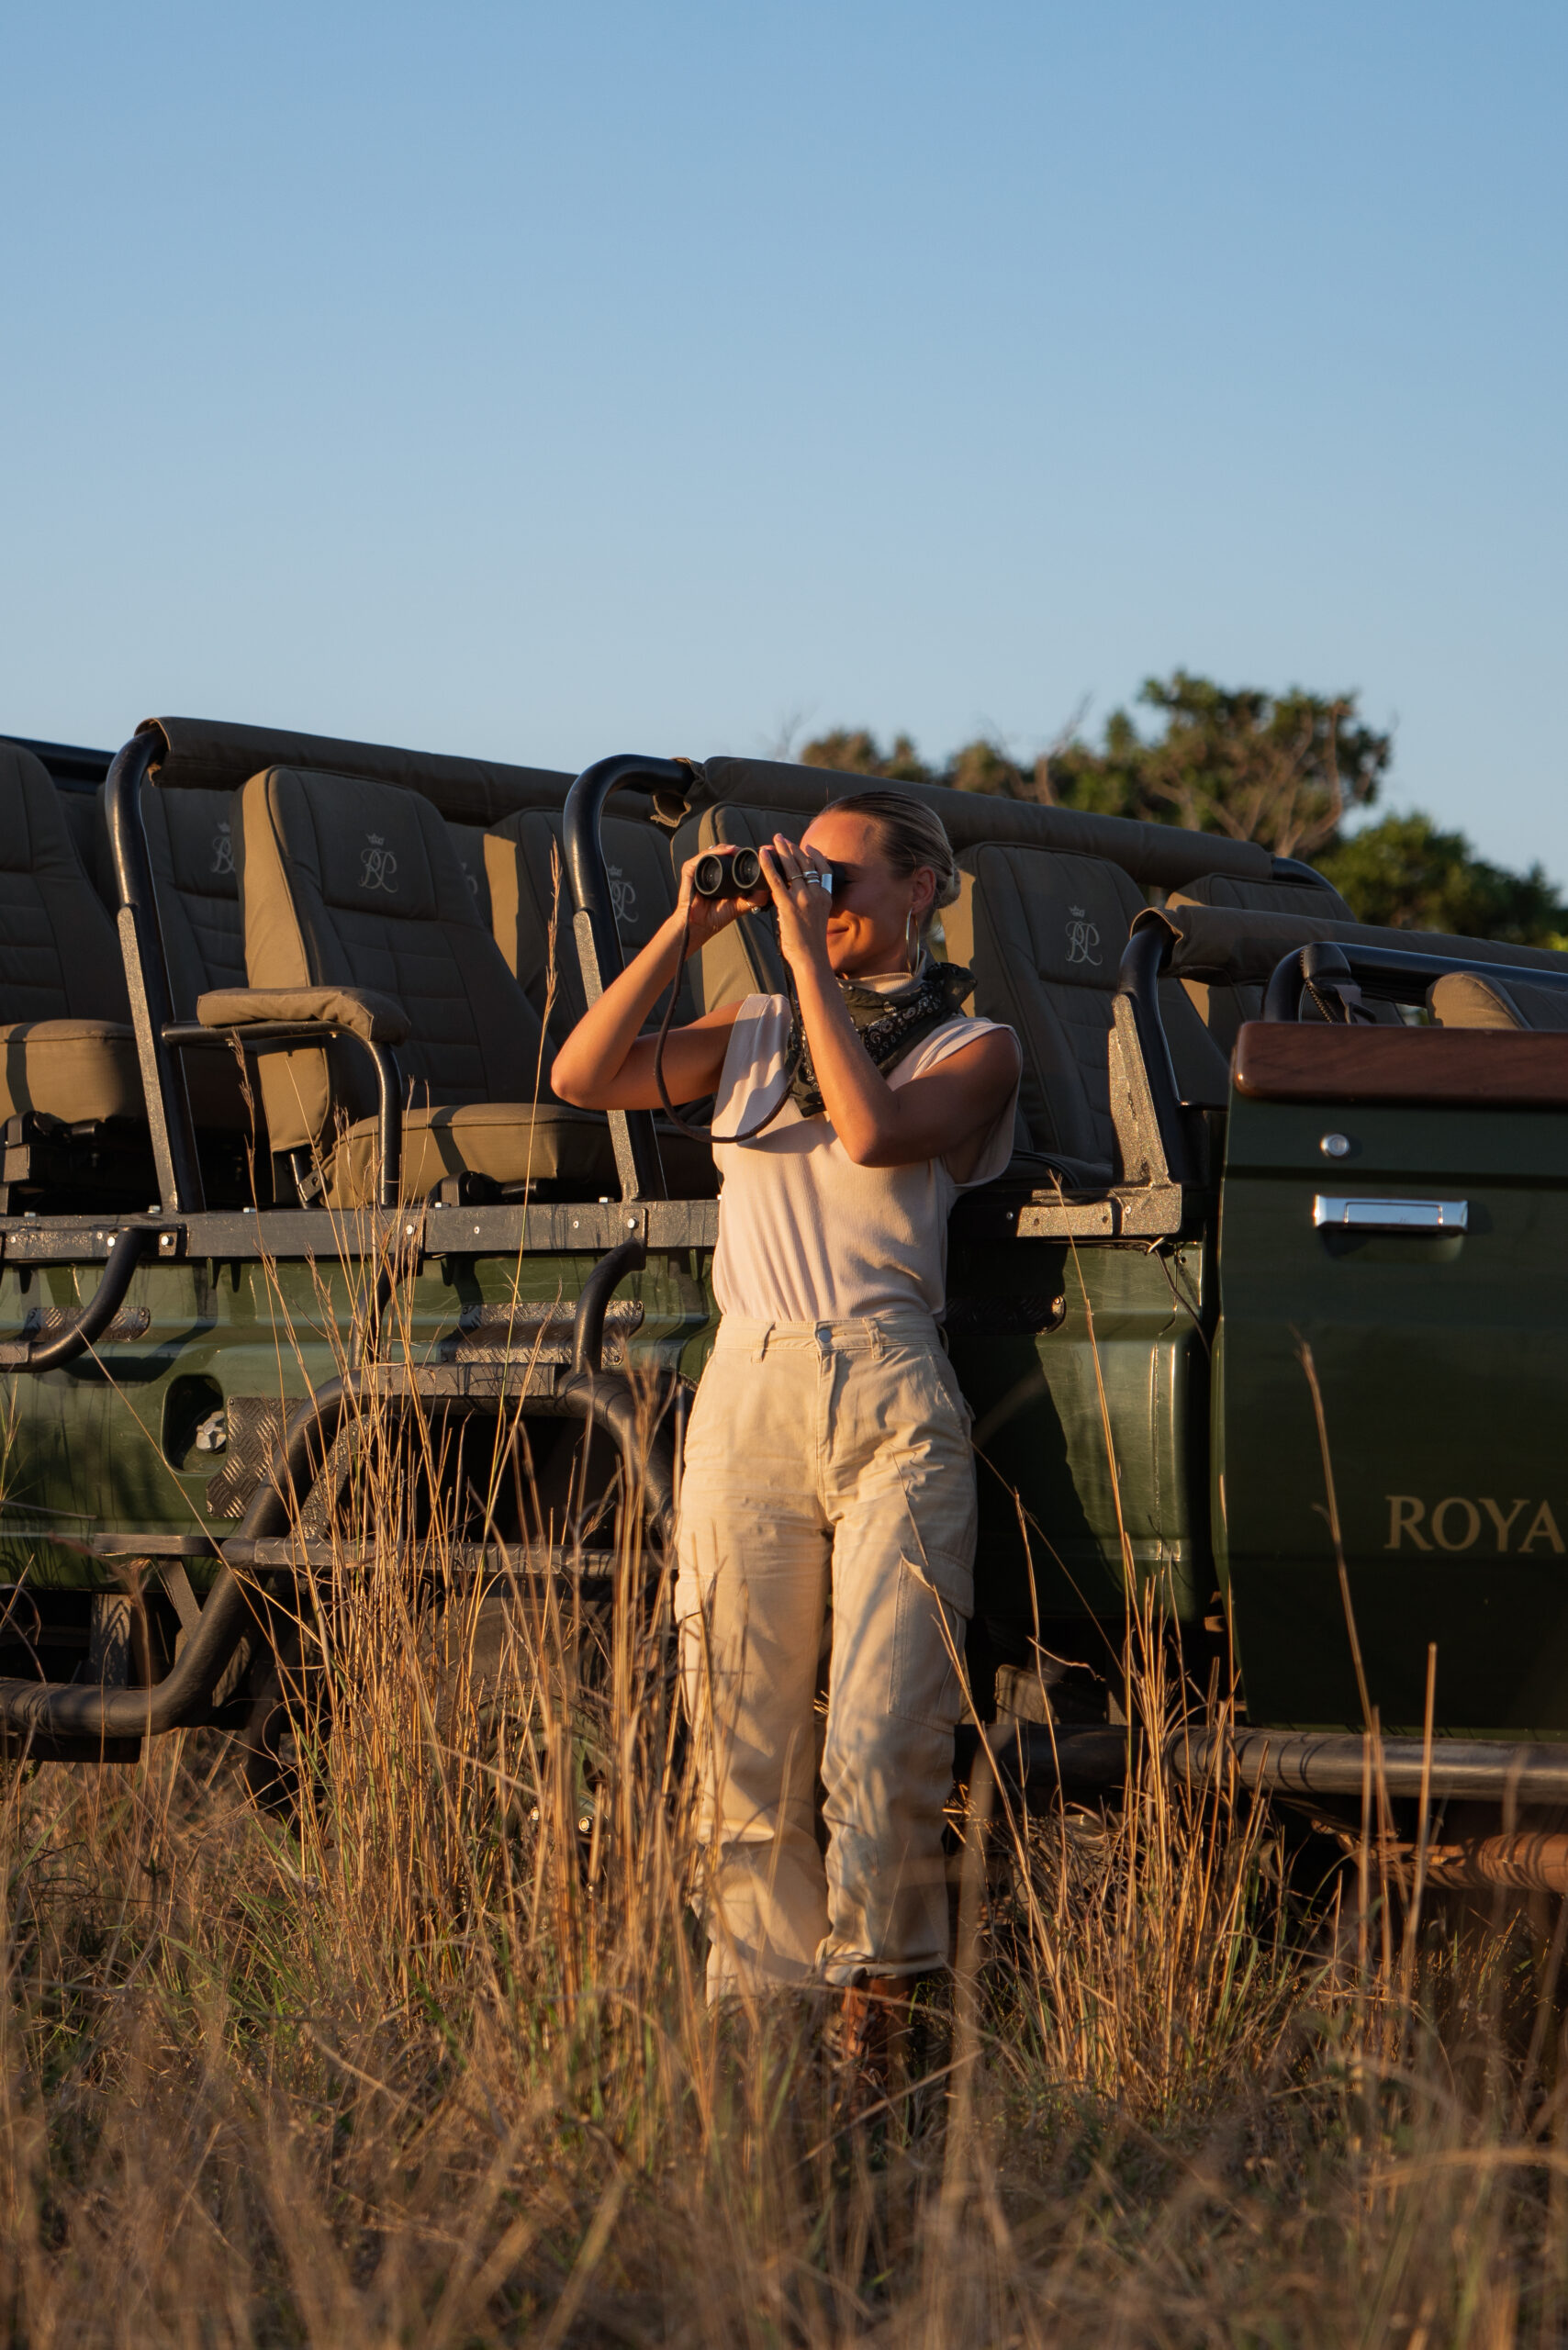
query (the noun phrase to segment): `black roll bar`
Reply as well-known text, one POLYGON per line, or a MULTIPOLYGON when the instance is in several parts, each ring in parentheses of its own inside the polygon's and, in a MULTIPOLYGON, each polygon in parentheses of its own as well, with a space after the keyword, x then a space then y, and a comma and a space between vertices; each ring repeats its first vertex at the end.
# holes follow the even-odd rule
MULTIPOLYGON (((573 931, 588 1002, 592 1003, 625 968, 600 837, 600 822, 605 804, 615 790, 635 780, 688 793, 691 780, 689 767, 678 762, 634 755, 616 755, 595 763, 577 777, 567 794, 562 818, 567 872, 575 909, 573 931)), ((628 1201, 668 1196, 652 1113, 610 1111, 609 1117, 622 1198, 628 1201)))
POLYGON ((106 784, 106 812, 118 903, 118 925, 162 1209, 166 1217, 201 1212, 206 1203, 185 1076, 177 1055, 171 1054, 164 1035, 173 1019, 171 994, 140 801, 140 791, 163 737, 154 729, 143 728, 121 748, 111 764, 106 784))
POLYGON ((1195 1180, 1179 1088, 1163 1024, 1159 1002, 1159 980, 1173 946, 1173 933, 1164 921, 1150 921, 1133 929, 1120 960, 1115 994, 1130 1006, 1137 1044, 1148 1081, 1152 1110, 1163 1147, 1170 1180, 1176 1184, 1190 1184, 1195 1180))
POLYGON ((1261 1016, 1271 1022, 1298 1020, 1302 995, 1314 981, 1350 978, 1380 1001, 1422 1003, 1432 982, 1450 973, 1469 973, 1506 987, 1522 985, 1568 992, 1568 971, 1528 965, 1499 964, 1372 946, 1350 939, 1309 942, 1282 957, 1269 979, 1261 1016))
POLYGON ((573 1334, 573 1373, 597 1373, 601 1370, 604 1325, 607 1306, 614 1289, 627 1273, 642 1270, 646 1261, 646 1248, 639 1237, 621 1243, 597 1262, 586 1280, 575 1310, 573 1334))
POLYGON ((75 1360, 102 1336, 123 1303, 134 1273, 152 1246, 153 1229, 146 1225, 134 1225, 119 1231, 114 1239, 95 1295, 62 1328, 50 1337, 0 1343, 0 1372, 40 1373, 60 1368, 75 1360))
MULTIPOLYGON (((247 1591, 233 1565, 221 1566, 199 1615, 165 1678, 146 1687, 114 1687, 0 1679, 0 1730, 8 1750, 24 1744, 41 1755, 60 1741, 78 1751, 82 1745, 154 1736, 183 1725, 205 1709, 241 1637, 255 1620, 247 1591)), ((344 1382, 333 1379, 294 1410, 274 1456, 274 1465, 252 1496, 235 1539, 252 1541, 287 1530, 288 1508, 315 1447, 324 1460, 347 1400, 344 1382)))

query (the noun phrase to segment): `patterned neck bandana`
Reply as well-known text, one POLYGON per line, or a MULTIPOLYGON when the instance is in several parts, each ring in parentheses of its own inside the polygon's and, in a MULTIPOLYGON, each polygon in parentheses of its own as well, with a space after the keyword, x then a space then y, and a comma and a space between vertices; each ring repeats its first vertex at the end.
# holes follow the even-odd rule
MULTIPOLYGON (((961 1004, 973 990, 973 976, 967 968, 926 957, 918 974, 890 989, 885 981, 865 984, 841 978, 839 990, 864 1046, 884 1078, 936 1028, 959 1015, 961 1004)), ((805 1118, 821 1113, 823 1105, 791 979, 790 986, 791 1028, 786 1064, 793 1069, 787 1097, 794 1100, 805 1118)))

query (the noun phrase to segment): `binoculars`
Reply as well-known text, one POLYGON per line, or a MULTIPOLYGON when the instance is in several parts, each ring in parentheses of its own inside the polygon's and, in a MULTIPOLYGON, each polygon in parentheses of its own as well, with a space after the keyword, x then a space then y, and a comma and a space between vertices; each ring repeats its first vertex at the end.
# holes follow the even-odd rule
POLYGON ((699 858, 693 873, 693 889, 695 895, 711 900, 732 895, 747 895, 756 890, 762 881, 762 870, 756 852, 746 845, 728 850, 708 852, 699 858))

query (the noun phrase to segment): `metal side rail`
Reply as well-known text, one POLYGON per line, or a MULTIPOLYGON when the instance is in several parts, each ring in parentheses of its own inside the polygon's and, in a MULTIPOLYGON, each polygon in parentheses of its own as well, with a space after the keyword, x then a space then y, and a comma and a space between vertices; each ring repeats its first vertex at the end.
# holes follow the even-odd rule
POLYGON ((1233 1770, 1243 1785, 1286 1794, 1361 1796, 1369 1772, 1394 1797, 1420 1797, 1425 1784, 1434 1800, 1462 1798, 1524 1805, 1568 1803, 1568 1746, 1439 1737, 1428 1751, 1420 1739, 1383 1737, 1374 1740, 1360 1733, 1248 1729, 1224 1735, 1205 1730, 1180 1731, 1166 1749, 1174 1774, 1193 1785, 1210 1784, 1233 1770))
POLYGON ((432 1582, 465 1583, 478 1577, 487 1584, 535 1587, 550 1580, 561 1590, 608 1595, 616 1581, 617 1554, 613 1550, 552 1545, 408 1542, 388 1554, 354 1539, 286 1534, 250 1539, 233 1536, 221 1545, 227 1564, 256 1574, 364 1569, 377 1563, 411 1571, 432 1582))

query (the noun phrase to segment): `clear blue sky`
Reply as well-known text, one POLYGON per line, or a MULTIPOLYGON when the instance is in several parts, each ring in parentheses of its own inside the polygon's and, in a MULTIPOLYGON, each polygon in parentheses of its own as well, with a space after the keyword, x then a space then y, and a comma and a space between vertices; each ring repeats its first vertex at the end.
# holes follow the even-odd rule
POLYGON ((1359 688, 1373 722, 1398 722, 1393 804, 1427 806, 1496 857, 1568 876, 1568 762, 1563 748, 1568 10, 1560 0, 1315 0, 1316 5, 762 0, 644 5, 50 4, 1 17, 0 729, 108 744, 154 710, 221 715, 571 767, 613 750, 757 750, 795 726, 907 727, 935 755, 986 727, 1032 752, 1091 696, 1090 730, 1148 673, 1184 664, 1236 683, 1359 688))

